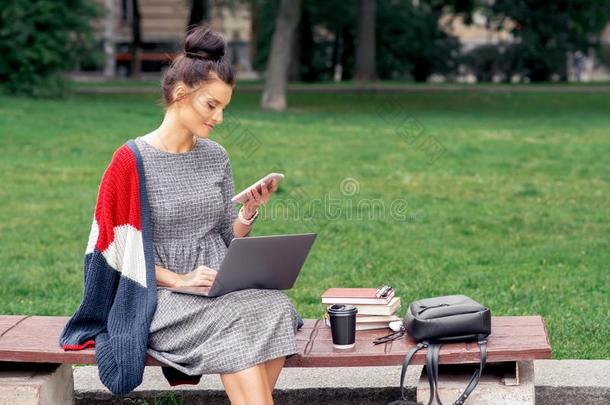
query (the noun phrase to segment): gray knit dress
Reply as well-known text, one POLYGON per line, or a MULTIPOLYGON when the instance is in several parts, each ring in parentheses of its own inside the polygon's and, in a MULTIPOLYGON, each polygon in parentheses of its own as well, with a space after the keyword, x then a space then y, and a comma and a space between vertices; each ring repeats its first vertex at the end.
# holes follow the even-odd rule
MULTIPOLYGON (((299 315, 284 291, 253 289, 238 291, 214 298, 176 293, 158 287, 158 303, 149 334, 148 353, 156 359, 189 375, 227 373, 233 373, 281 356, 290 356, 297 352, 295 335, 297 330, 299 315)), ((202 265, 218 270, 233 236, 232 225, 237 215, 235 205, 230 200, 234 192, 231 166, 226 152, 222 146, 208 139, 199 139, 191 151, 183 153, 171 153, 160 150, 139 137, 134 140, 141 152, 146 178, 146 186, 151 212, 152 237, 156 264, 177 273, 187 273, 202 265)))

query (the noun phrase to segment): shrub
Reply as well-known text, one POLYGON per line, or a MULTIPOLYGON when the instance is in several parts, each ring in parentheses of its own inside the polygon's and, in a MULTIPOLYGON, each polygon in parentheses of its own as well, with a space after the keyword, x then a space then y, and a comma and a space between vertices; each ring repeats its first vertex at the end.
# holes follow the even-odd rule
POLYGON ((73 68, 81 61, 91 56, 95 51, 95 43, 91 21, 102 14, 102 8, 92 1, 82 0, 12 0, 3 2, 0 13, 0 84, 8 93, 43 97, 50 96, 59 96, 65 94, 66 83, 61 74, 63 70, 73 68))

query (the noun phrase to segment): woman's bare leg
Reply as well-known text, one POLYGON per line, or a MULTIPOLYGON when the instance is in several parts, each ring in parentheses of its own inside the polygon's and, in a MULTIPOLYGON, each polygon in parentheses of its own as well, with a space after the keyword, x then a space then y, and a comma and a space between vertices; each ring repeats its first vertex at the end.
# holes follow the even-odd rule
POLYGON ((220 375, 221 379, 232 405, 273 405, 273 400, 271 394, 271 390, 267 376, 266 368, 262 363, 241 371, 234 373, 220 375))
POLYGON ((272 392, 276 384, 278 378, 282 370, 285 363, 286 357, 282 356, 274 359, 269 360, 261 364, 265 366, 271 392, 272 392))

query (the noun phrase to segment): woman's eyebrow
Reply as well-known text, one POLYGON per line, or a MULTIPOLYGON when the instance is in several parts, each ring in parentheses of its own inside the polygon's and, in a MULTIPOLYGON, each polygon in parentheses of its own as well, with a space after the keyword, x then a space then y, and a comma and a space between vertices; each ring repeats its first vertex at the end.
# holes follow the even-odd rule
POLYGON ((223 104, 222 102, 214 98, 210 93, 206 92, 202 93, 208 98, 208 101, 212 101, 218 104, 223 104))

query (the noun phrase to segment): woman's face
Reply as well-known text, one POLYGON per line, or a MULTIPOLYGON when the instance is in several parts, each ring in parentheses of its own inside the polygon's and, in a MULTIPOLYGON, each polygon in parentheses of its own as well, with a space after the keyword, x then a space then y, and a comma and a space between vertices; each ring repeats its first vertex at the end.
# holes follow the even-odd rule
POLYGON ((210 136, 214 126, 223 122, 223 112, 230 101, 232 93, 232 87, 221 80, 217 79, 205 83, 191 91, 180 111, 180 118, 183 124, 191 132, 202 138, 207 138, 210 136))

